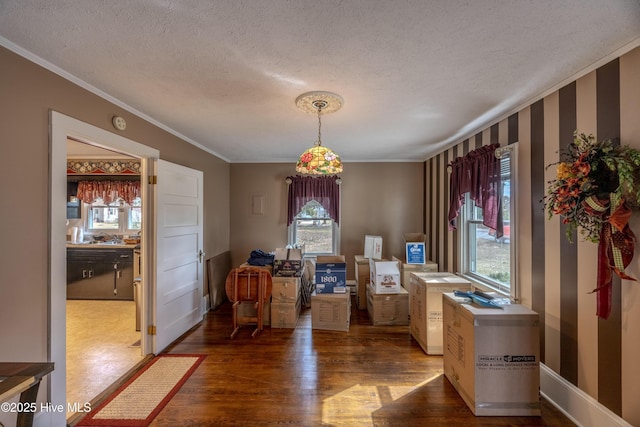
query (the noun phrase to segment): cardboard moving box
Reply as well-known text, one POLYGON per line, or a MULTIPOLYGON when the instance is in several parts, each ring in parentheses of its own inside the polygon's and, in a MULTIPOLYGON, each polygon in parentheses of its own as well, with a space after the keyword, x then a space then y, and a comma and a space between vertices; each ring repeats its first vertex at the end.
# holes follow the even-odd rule
POLYGON ((369 259, 370 281, 373 285, 376 293, 398 293, 401 291, 399 263, 396 261, 381 260, 369 259))
POLYGON ((427 237, 426 234, 420 233, 404 233, 403 238, 405 242, 405 263, 410 264, 423 264, 427 261, 426 250, 426 241, 427 237))
POLYGON ((425 272, 438 272, 438 264, 432 261, 428 260, 423 264, 408 264, 394 256, 392 259, 394 261, 399 261, 401 268, 401 284, 405 289, 409 290, 410 284, 410 275, 414 272, 418 273, 425 272))
POLYGON ((302 250, 294 248, 277 248, 275 252, 273 267, 273 276, 300 276, 303 267, 302 250))
POLYGON ((369 235, 365 235, 364 252, 364 256, 367 258, 382 259, 382 237, 380 236, 369 235))
POLYGON ((349 331, 351 309, 351 298, 350 294, 319 294, 313 293, 311 296, 312 318, 312 329, 344 331, 349 331))
POLYGON ((370 320, 374 326, 381 325, 409 325, 409 294, 404 288, 400 288, 400 292, 396 294, 377 294, 372 284, 369 284, 367 288, 367 308, 370 320))
POLYGON ((302 277, 272 277, 272 298, 274 302, 284 302, 295 303, 300 298, 301 292, 302 277))
POLYGON ((323 293, 331 294, 332 293, 345 293, 349 294, 346 281, 346 264, 344 255, 339 255, 337 256, 318 256, 317 258, 315 270, 315 277, 316 291, 318 294, 323 293))
POLYGON ((301 300, 300 298, 295 302, 272 301, 271 306, 271 317, 270 322, 272 328, 288 328, 293 329, 296 327, 301 308, 301 300))
POLYGON ((472 284, 467 280, 451 273, 411 273, 409 292, 410 316, 410 334, 428 355, 443 355, 443 316, 442 293, 457 290, 468 291, 472 290, 472 284))
POLYGON ((502 309, 479 307, 449 293, 444 293, 443 298, 445 333, 444 374, 476 416, 540 416, 539 323, 539 314, 519 304, 504 305, 502 309))
POLYGON ((356 307, 361 310, 367 310, 367 299, 366 295, 367 287, 370 282, 370 278, 369 259, 361 255, 355 255, 355 269, 356 291, 356 307))

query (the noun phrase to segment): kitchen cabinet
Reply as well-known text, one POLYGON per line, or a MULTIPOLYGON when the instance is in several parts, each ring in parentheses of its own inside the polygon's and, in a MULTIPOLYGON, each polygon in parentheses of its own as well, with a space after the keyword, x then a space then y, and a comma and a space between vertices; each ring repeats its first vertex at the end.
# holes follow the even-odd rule
POLYGON ((117 248, 89 247, 87 248, 67 248, 67 299, 125 300, 133 300, 133 249, 117 248))
POLYGON ((68 219, 81 219, 81 201, 77 198, 77 194, 78 182, 67 182, 67 194, 66 217, 68 219))

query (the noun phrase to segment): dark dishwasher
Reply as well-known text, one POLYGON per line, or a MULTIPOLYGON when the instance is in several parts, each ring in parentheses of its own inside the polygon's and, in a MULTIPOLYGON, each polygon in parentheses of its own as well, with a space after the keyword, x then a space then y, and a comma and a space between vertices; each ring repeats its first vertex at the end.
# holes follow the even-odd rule
POLYGON ((104 300, 133 300, 133 249, 117 248, 67 248, 67 299, 104 300))

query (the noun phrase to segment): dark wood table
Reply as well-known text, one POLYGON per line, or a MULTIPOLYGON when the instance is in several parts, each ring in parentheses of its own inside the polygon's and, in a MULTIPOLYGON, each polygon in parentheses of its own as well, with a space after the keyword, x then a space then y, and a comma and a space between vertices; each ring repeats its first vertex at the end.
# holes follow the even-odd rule
POLYGON ((45 362, 39 363, 17 362, 0 362, 0 403, 5 402, 20 393, 20 404, 16 407, 23 410, 18 412, 16 427, 25 427, 32 426, 34 415, 37 409, 36 402, 39 386, 42 378, 54 370, 54 363, 45 362))

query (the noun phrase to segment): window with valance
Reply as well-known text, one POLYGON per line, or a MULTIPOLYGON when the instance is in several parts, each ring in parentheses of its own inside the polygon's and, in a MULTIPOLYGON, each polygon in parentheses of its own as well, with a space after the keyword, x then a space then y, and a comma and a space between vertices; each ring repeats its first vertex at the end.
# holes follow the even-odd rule
POLYGON ((329 216, 336 224, 339 223, 340 197, 338 178, 337 176, 322 176, 316 177, 295 175, 286 178, 290 182, 288 190, 288 208, 287 225, 291 225, 294 219, 301 211, 306 204, 312 200, 316 201, 325 209, 329 216))
POLYGON ((288 212, 289 244, 303 247, 307 255, 326 255, 339 253, 339 229, 338 225, 340 210, 340 179, 336 176, 297 176, 287 177, 288 189, 288 212))
POLYGON ((465 194, 469 193, 469 199, 474 202, 476 206, 482 209, 482 221, 484 225, 494 230, 498 238, 503 237, 503 220, 501 210, 501 183, 501 171, 500 160, 494 154, 500 144, 491 144, 471 151, 465 156, 454 159, 449 165, 451 169, 450 182, 450 202, 448 218, 450 230, 456 230, 456 220, 465 201, 465 194))

